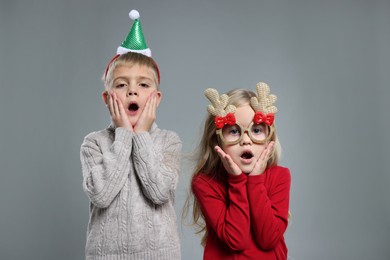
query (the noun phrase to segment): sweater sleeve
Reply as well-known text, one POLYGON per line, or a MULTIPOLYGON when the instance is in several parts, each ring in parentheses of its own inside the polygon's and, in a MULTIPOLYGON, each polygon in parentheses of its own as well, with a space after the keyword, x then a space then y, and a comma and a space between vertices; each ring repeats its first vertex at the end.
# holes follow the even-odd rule
POLYGON ((154 142, 149 132, 139 133, 136 134, 133 139, 133 156, 135 171, 139 178, 144 195, 156 205, 160 205, 167 202, 173 196, 178 180, 180 165, 180 155, 182 144, 179 137, 176 133, 169 131, 161 131, 157 139, 154 142))
POLYGON ((80 150, 80 155, 82 167, 83 179, 83 189, 93 204, 100 208, 107 208, 123 187, 128 177, 130 161, 132 133, 124 128, 117 128, 115 131, 115 139, 111 146, 105 151, 100 147, 98 138, 93 134, 89 135, 85 138, 80 150))
POLYGON ((240 251, 245 249, 249 246, 250 232, 250 218, 246 186, 247 177, 244 173, 238 176, 229 175, 228 182, 228 194, 226 195, 222 194, 215 182, 199 175, 192 181, 192 189, 195 196, 201 207, 202 213, 205 219, 207 226, 213 230, 221 241, 234 251, 240 251))
POLYGON ((291 177, 288 168, 280 168, 279 172, 271 172, 270 174, 274 175, 268 191, 264 184, 265 178, 265 174, 248 177, 248 192, 250 212, 252 221, 251 222, 254 239, 260 248, 266 250, 274 248, 279 243, 283 236, 288 224, 289 198, 291 177))

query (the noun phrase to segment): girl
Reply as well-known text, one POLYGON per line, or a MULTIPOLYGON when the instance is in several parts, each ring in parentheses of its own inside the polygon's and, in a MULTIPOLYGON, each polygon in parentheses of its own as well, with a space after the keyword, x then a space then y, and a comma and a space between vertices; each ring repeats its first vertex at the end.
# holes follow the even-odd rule
POLYGON ((195 169, 192 179, 192 191, 194 196, 193 213, 193 221, 205 232, 202 243, 204 247, 204 259, 287 259, 287 249, 284 239, 284 233, 288 225, 289 209, 290 174, 289 169, 278 166, 280 150, 274 123, 274 115, 278 110, 273 104, 276 100, 276 96, 269 94, 269 86, 264 83, 257 83, 257 93, 241 89, 234 90, 220 96, 215 89, 206 89, 205 94, 212 104, 207 107, 210 114, 205 123, 204 133, 199 146, 198 155, 199 162, 195 169))

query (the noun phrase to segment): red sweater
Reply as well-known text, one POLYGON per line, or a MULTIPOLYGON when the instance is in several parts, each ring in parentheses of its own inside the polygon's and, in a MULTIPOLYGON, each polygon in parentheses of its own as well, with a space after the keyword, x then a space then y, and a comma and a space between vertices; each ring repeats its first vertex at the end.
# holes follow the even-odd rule
POLYGON ((228 177, 217 179, 200 173, 194 177, 192 183, 192 190, 200 205, 205 219, 208 235, 204 251, 204 259, 216 260, 241 259, 287 260, 287 249, 284 239, 284 234, 288 223, 289 197, 291 178, 289 169, 278 166, 267 169, 263 174, 256 176, 248 176, 243 174, 235 176, 225 173, 228 177))

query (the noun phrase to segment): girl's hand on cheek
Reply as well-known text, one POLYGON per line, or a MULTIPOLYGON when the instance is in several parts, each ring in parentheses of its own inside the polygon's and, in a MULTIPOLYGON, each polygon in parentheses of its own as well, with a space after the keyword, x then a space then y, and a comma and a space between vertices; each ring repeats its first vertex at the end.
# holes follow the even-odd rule
POLYGON ((224 152, 219 146, 215 146, 215 148, 214 148, 221 160, 226 170, 229 174, 235 175, 239 175, 243 172, 241 170, 235 162, 234 164, 234 162, 229 155, 224 152))
POLYGON ((134 131, 137 132, 148 132, 150 129, 156 118, 156 114, 157 106, 158 102, 157 101, 158 96, 157 91, 154 91, 150 96, 147 101, 143 110, 135 126, 134 127, 134 131))
POLYGON ((248 174, 252 176, 255 175, 259 175, 261 174, 265 171, 268 161, 270 158, 271 157, 274 146, 274 142, 272 140, 265 148, 262 152, 254 167, 254 168, 250 174, 248 174))
POLYGON ((115 92, 111 91, 107 94, 108 104, 108 108, 113 122, 116 128, 117 127, 123 127, 129 129, 130 131, 134 131, 129 121, 125 110, 122 103, 115 93, 115 92))

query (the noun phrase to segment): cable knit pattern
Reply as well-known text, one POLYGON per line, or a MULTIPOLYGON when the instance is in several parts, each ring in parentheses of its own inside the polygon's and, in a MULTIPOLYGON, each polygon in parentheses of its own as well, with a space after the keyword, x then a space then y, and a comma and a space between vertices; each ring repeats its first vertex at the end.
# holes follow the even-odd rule
POLYGON ((159 129, 155 123, 149 132, 135 134, 124 128, 115 128, 111 126, 106 129, 91 133, 85 137, 80 153, 83 176, 83 188, 90 200, 90 216, 87 233, 86 254, 86 259, 144 259, 169 260, 180 259, 180 247, 174 207, 174 191, 177 186, 180 161, 180 155, 182 144, 177 134, 171 131, 159 129))

